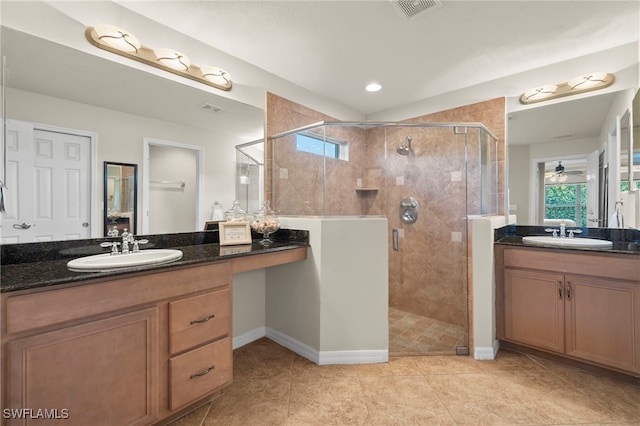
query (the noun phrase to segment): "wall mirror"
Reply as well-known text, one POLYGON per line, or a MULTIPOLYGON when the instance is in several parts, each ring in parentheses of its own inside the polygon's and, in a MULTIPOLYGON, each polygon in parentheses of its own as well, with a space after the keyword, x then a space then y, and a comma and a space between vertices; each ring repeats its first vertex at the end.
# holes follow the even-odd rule
POLYGON ((136 221, 137 215, 137 165, 133 164, 113 162, 104 162, 104 236, 120 236, 126 228, 130 232, 137 233, 137 225, 136 221))
POLYGON ((568 217, 583 226, 606 226, 607 209, 608 181, 612 179, 618 181, 619 175, 608 176, 607 162, 602 155, 601 149, 608 135, 603 135, 603 129, 611 109, 615 104, 619 92, 610 92, 592 96, 512 111, 508 113, 508 166, 509 212, 516 215, 518 225, 542 225, 547 215, 546 189, 552 185, 575 190, 570 196, 555 197, 557 202, 553 207, 560 211, 571 209, 577 213, 568 217))
POLYGON ((632 127, 631 136, 632 146, 631 153, 633 174, 632 175, 632 186, 640 190, 640 90, 638 90, 632 102, 632 127))
MULTIPOLYGON (((210 192, 204 194, 202 205, 213 205, 214 200, 219 199, 228 207, 233 197, 234 163, 219 160, 233 154, 235 145, 247 139, 259 136, 264 129, 264 111, 251 105, 218 96, 213 89, 190 86, 112 61, 7 27, 4 23, 11 20, 12 7, 7 10, 3 7, 1 34, 3 55, 7 61, 6 99, 8 118, 69 129, 82 129, 96 133, 100 141, 100 148, 92 165, 92 173, 95 183, 90 189, 94 202, 90 204, 91 214, 91 238, 99 238, 105 234, 103 217, 105 212, 98 201, 103 201, 103 161, 138 164, 141 173, 143 138, 152 135, 160 139, 202 145, 208 144, 205 149, 204 168, 217 171, 216 181, 207 182, 210 192), (207 104, 223 108, 215 114, 211 109, 203 109, 207 104), (181 141, 173 135, 173 129, 181 129, 181 141), (169 98, 172 102, 161 102, 169 98)), ((139 211, 142 207, 144 189, 140 178, 137 197, 139 211)), ((180 215, 179 206, 169 205, 164 208, 163 213, 180 215)), ((134 224, 136 232, 142 232, 141 223, 134 224)), ((152 207, 148 213, 152 215, 158 212, 152 207)), ((59 16, 52 9, 53 19, 59 16)), ((175 232, 169 228, 160 232, 175 232)), ((61 30, 63 36, 68 30, 61 30)), ((79 37, 85 39, 81 31, 79 37)))
POLYGON ((620 151, 619 155, 620 167, 620 174, 619 178, 621 183, 621 190, 629 190, 629 184, 632 179, 632 158, 630 154, 631 144, 631 133, 630 122, 631 114, 628 108, 620 118, 620 133, 619 137, 620 141, 620 151))

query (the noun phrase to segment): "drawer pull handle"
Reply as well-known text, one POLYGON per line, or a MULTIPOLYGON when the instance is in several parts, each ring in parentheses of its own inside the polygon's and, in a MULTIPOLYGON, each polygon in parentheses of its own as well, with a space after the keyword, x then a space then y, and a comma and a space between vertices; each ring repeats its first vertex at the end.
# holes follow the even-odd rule
POLYGON ((212 366, 206 369, 199 372, 195 373, 190 376, 190 379, 194 379, 194 378, 203 376, 207 374, 215 368, 215 367, 213 364, 212 366))
POLYGON ((189 323, 192 325, 197 324, 204 323, 215 317, 214 313, 208 316, 208 317, 197 320, 193 320, 189 323))

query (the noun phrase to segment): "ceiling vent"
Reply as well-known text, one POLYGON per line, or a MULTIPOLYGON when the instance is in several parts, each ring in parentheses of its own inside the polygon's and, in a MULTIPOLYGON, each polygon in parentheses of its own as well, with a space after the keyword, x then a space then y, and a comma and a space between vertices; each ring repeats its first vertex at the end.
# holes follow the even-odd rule
POLYGON ((202 105, 201 109, 215 113, 222 111, 223 109, 222 107, 214 105, 210 103, 204 103, 206 104, 202 105))
POLYGON ((395 3, 403 16, 410 19, 423 12, 428 9, 432 9, 441 5, 441 0, 391 0, 392 3, 395 3))

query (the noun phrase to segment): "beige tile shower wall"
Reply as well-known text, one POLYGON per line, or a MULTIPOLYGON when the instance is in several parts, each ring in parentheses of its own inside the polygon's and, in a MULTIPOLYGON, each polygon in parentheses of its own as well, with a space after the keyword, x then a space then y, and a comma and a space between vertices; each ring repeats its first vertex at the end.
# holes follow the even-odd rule
MULTIPOLYGON (((274 153, 271 136, 322 121, 333 121, 333 118, 293 102, 267 91, 265 105, 265 184, 265 200, 271 200, 274 193, 274 185, 280 185, 280 166, 273 164, 274 153)), ((296 188, 290 186, 294 179, 290 179, 282 189, 289 192, 285 194, 279 194, 280 199, 284 199, 296 193, 296 188)), ((317 175, 310 175, 306 181, 317 182, 317 175)), ((280 213, 278 208, 279 200, 275 200, 273 208, 280 213)), ((289 146, 296 143, 288 140, 284 144, 289 146)), ((298 191, 304 197, 305 189, 298 191)), ((278 149, 287 150, 287 146, 280 148, 278 144, 278 149)), ((319 168, 315 165, 314 170, 319 168)))
POLYGON ((322 121, 336 121, 335 119, 272 94, 267 93, 267 161, 265 185, 267 199, 275 194, 273 207, 278 214, 295 215, 364 215, 363 197, 356 196, 356 184, 358 179, 365 180, 367 155, 363 129, 354 128, 326 127, 313 130, 321 137, 336 141, 345 141, 348 145, 348 161, 326 158, 313 154, 297 151, 295 134, 281 138, 274 145, 270 138, 271 135, 302 127, 322 121))
MULTIPOLYGON (((385 215, 388 219, 390 240, 392 228, 404 229, 400 253, 394 253, 389 239, 389 295, 391 307, 463 326, 467 323, 469 305, 467 279, 471 286, 466 215, 467 200, 472 210, 479 209, 480 186, 477 180, 479 164, 472 162, 465 168, 463 142, 452 143, 455 137, 451 129, 386 127, 367 129, 331 129, 332 136, 350 141, 348 164, 335 160, 327 164, 327 190, 326 199, 327 215, 350 215, 354 214, 385 215), (420 220, 415 225, 403 225, 399 218, 399 202, 404 195, 413 195, 421 205, 420 220), (406 136, 412 136, 415 157, 399 156, 395 150, 406 136), (355 191, 356 179, 362 179, 363 187, 375 188, 375 191, 355 191), (462 172, 461 181, 451 182, 451 172, 462 172), (464 183, 469 172, 469 200, 464 183), (460 236, 461 241, 452 241, 452 235, 460 236)), ((295 154, 295 142, 293 137, 285 142, 279 141, 275 153, 275 183, 282 209, 287 214, 321 214, 323 177, 322 158, 309 154, 295 154), (280 168, 287 168, 287 179, 280 179, 280 168)), ((498 193, 492 195, 502 214, 504 206, 505 99, 500 98, 410 119, 406 122, 476 122, 484 124, 498 139, 498 160, 494 165, 498 170, 498 193)), ((268 136, 332 118, 272 94, 267 94, 267 132, 268 136)), ((267 197, 271 194, 270 179, 266 179, 267 197)), ((476 132, 470 140, 477 144, 476 132)), ((271 155, 268 140, 267 159, 271 155)), ((269 177, 272 172, 268 165, 266 172, 269 177)))
POLYGON ((390 251, 390 306, 400 310, 462 326, 466 325, 467 309, 466 299, 467 255, 465 242, 466 216, 465 152, 464 135, 454 135, 451 128, 389 128, 387 132, 387 157, 384 168, 384 191, 386 203, 383 210, 391 228, 398 228, 404 231, 399 252, 390 251), (412 195, 420 205, 418 220, 412 224, 403 224, 399 216, 401 198, 412 195), (406 136, 412 137, 413 156, 402 156, 396 153, 396 148, 406 136), (460 173, 460 180, 451 180, 452 173, 460 173), (452 242, 452 235, 457 235, 460 239, 452 242))
MULTIPOLYGON (((469 268, 470 262, 467 224, 465 215, 467 203, 472 211, 479 211, 480 196, 479 175, 479 163, 471 160, 466 169, 468 176, 468 192, 465 187, 464 143, 453 143, 458 136, 453 136, 451 129, 387 129, 387 160, 384 167, 385 185, 381 192, 387 201, 383 210, 389 221, 390 233, 393 227, 404 229, 400 253, 395 253, 390 247, 390 307, 458 325, 466 326, 472 299, 468 293, 473 283, 469 268), (401 223, 398 217, 400 192, 417 198, 421 206, 420 219, 416 224, 406 225, 401 223), (394 153, 397 146, 408 135, 412 136, 415 156, 411 161, 394 153), (462 172, 462 182, 451 181, 451 172, 462 172), (454 232, 463 237, 461 242, 452 241, 454 232), (404 186, 396 185, 398 176, 403 176, 404 186)), ((410 119, 406 122, 476 122, 484 124, 498 139, 498 160, 491 165, 498 168, 498 193, 492 195, 501 213, 504 206, 504 168, 505 102, 504 97, 492 100, 410 119)), ((477 147, 477 132, 472 130, 469 139, 471 147, 477 147)))

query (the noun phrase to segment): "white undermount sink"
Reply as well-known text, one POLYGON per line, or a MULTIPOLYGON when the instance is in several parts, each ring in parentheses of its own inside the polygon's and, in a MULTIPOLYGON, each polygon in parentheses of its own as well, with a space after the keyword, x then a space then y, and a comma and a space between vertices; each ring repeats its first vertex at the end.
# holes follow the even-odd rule
POLYGON ((182 251, 173 249, 146 249, 137 253, 133 253, 113 255, 109 253, 95 255, 78 258, 70 261, 67 264, 68 269, 78 272, 90 272, 111 271, 119 269, 142 266, 163 264, 179 260, 183 255, 182 251))
POLYGON ((549 236, 527 236, 522 238, 523 243, 532 245, 545 246, 551 246, 565 248, 582 248, 605 249, 609 249, 613 247, 613 243, 611 241, 587 238, 561 238, 549 236))

